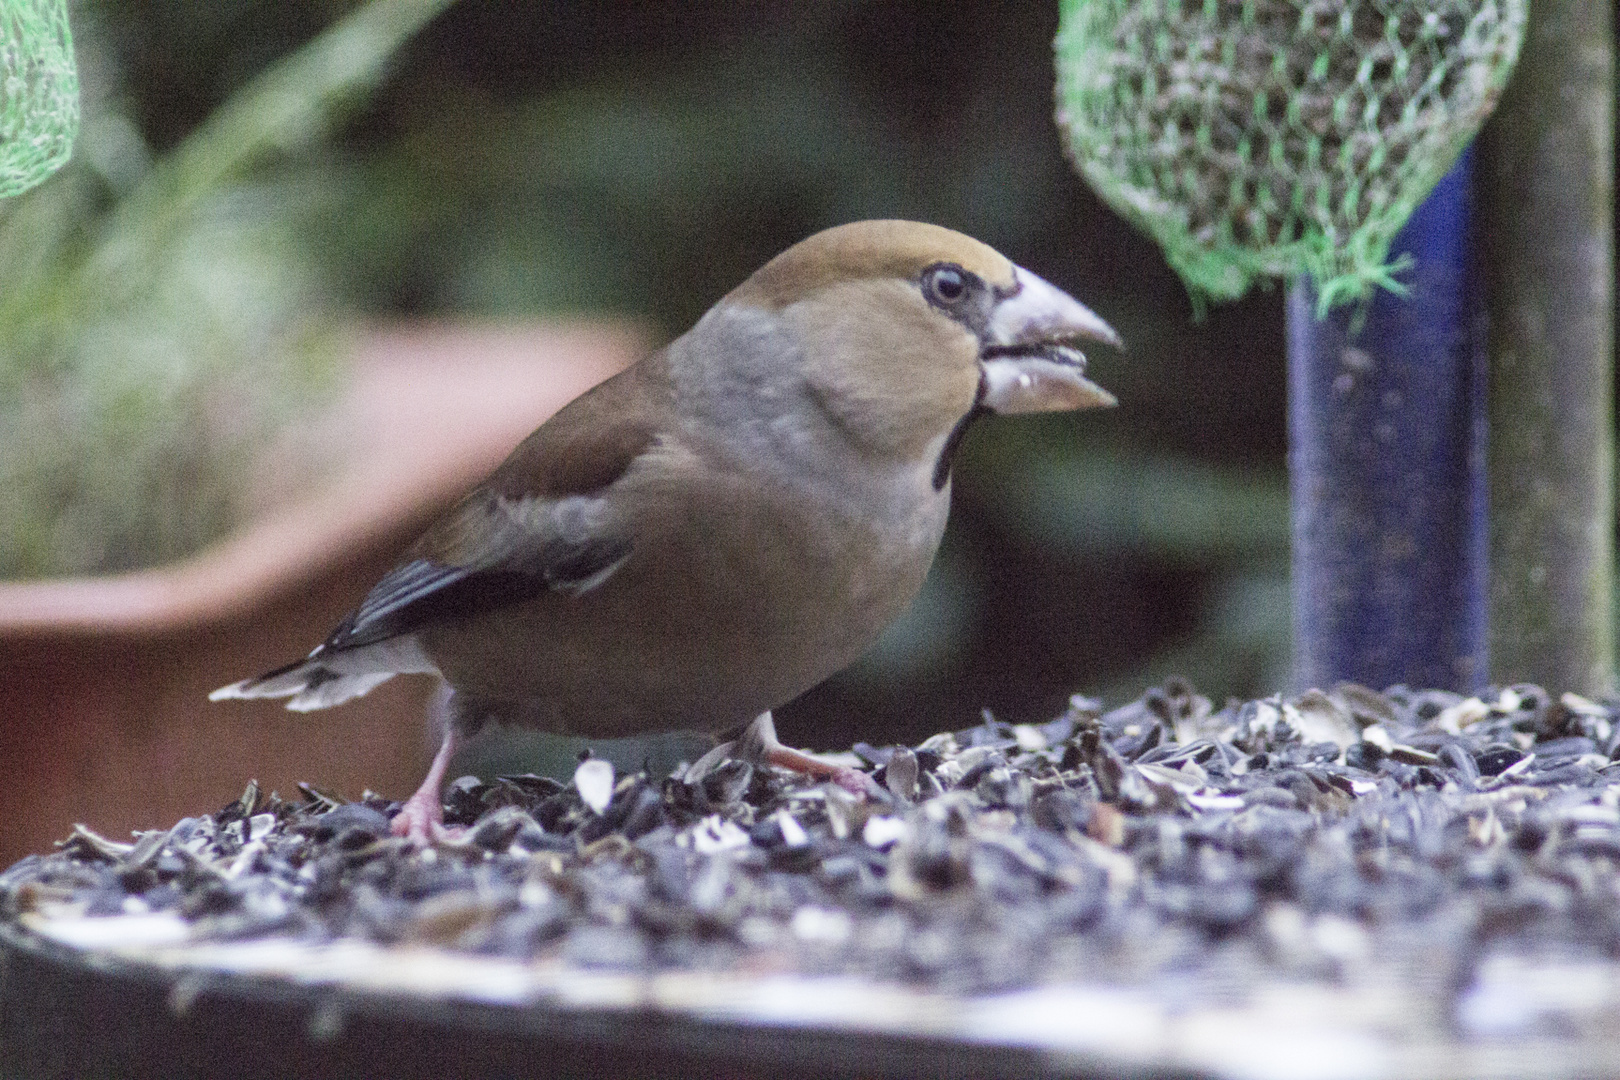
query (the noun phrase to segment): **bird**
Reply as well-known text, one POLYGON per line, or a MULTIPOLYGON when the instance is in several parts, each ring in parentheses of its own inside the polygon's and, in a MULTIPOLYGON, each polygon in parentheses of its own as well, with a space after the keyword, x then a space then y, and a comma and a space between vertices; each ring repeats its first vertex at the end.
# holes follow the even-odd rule
POLYGON ((737 745, 762 760, 860 790, 869 776, 781 744, 771 712, 855 661, 920 589, 947 526, 953 457, 969 427, 985 416, 1110 407, 1116 398, 1088 378, 1083 341, 1123 348, 1119 335, 1093 310, 967 234, 923 222, 873 219, 831 227, 788 247, 712 306, 685 334, 570 402, 525 439, 491 475, 430 527, 325 640, 299 661, 213 691, 212 700, 290 697, 287 708, 303 712, 339 705, 400 674, 427 673, 440 679, 441 741, 423 782, 392 818, 392 832, 424 844, 444 833, 440 788, 456 749, 492 722, 596 739, 684 729, 717 737, 742 729, 737 745))

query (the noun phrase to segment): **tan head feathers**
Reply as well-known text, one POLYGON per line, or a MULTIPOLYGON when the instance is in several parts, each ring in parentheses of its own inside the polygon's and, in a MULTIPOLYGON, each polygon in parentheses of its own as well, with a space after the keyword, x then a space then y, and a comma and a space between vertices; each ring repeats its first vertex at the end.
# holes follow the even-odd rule
POLYGON ((915 279, 926 267, 939 263, 954 263, 1001 290, 1014 287, 1014 265, 994 249, 966 235, 936 225, 900 220, 871 220, 837 226, 812 235, 773 258, 730 294, 729 300, 776 308, 804 297, 829 284, 872 278, 915 279))

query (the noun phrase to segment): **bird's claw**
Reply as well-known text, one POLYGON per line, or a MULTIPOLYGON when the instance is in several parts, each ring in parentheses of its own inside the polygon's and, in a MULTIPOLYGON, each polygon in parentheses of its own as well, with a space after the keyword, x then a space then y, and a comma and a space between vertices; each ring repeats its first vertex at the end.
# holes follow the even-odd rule
POLYGON ((859 798, 885 802, 892 801, 887 791, 880 786, 870 774, 848 766, 838 766, 826 777, 829 781, 841 789, 859 798))
POLYGON ((448 835, 448 831, 443 824, 443 808, 435 795, 420 791, 405 801, 390 822, 390 831, 394 836, 406 838, 416 846, 423 847, 448 835))

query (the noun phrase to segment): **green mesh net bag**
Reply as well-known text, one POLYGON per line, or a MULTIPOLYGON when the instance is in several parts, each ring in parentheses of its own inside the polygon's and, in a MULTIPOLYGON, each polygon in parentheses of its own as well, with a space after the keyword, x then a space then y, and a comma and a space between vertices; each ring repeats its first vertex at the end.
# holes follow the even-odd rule
POLYGON ((1104 200, 1155 238, 1196 299, 1237 299, 1258 276, 1312 275, 1323 312, 1335 304, 1365 298, 1375 285, 1401 291, 1388 257, 1392 237, 1460 154, 1492 108, 1519 52, 1529 0, 1063 0, 1057 41, 1058 121, 1076 166, 1104 200))
POLYGON ((40 182, 68 160, 79 119, 78 83, 65 0, 0 0, 0 198, 15 195, 40 182))

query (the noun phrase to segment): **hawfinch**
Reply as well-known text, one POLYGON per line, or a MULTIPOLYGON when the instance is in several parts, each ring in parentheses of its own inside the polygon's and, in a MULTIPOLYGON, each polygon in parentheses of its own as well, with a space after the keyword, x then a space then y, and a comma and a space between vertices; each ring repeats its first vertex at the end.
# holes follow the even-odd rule
POLYGON ((572 402, 521 443, 493 475, 436 524, 306 659, 215 691, 211 698, 290 697, 293 711, 319 710, 361 695, 398 673, 433 673, 447 686, 445 734, 425 780, 394 819, 392 831, 421 841, 441 828, 440 786, 454 749, 491 721, 598 739, 680 729, 714 734, 751 724, 744 741, 764 760, 859 788, 865 776, 787 748, 776 739, 769 712, 851 663, 908 604, 925 578, 947 522, 952 455, 970 424, 985 414, 1070 410, 1115 404, 1113 396, 1086 378, 1082 339, 1120 345, 1117 334, 1088 308, 980 242, 938 226, 901 221, 867 221, 828 229, 785 250, 718 302, 683 336, 572 402))

